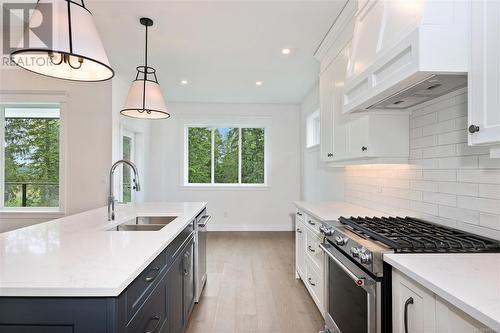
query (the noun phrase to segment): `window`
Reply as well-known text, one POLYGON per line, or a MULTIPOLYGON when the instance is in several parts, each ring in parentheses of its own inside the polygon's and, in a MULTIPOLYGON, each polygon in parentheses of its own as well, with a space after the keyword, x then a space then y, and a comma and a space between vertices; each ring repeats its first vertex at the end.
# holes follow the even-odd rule
MULTIPOLYGON (((131 169, 128 167, 122 167, 122 203, 129 203, 133 201, 134 192, 132 189, 132 177, 133 175, 131 169)), ((124 131, 122 137, 122 159, 127 160, 134 161, 135 145, 135 137, 134 133, 128 131, 124 131)))
POLYGON ((0 147, 0 182, 0 208, 60 208, 60 110, 58 105, 43 106, 17 105, 2 105, 0 109, 0 124, 2 128, 0 138, 3 143, 0 147))
POLYGON ((306 134, 307 132, 306 139, 306 147, 309 148, 316 146, 320 144, 320 113, 318 109, 317 111, 309 115, 306 122, 307 123, 306 134))
POLYGON ((258 127, 214 127, 208 126, 188 127, 186 129, 186 138, 187 156, 185 184, 235 185, 266 185, 266 129, 258 127))

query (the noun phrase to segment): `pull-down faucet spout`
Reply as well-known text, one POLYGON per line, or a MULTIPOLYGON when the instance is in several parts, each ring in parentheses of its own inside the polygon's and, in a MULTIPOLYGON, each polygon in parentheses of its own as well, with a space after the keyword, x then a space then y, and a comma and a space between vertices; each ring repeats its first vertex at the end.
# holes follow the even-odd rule
POLYGON ((109 187, 108 208, 108 221, 113 221, 115 218, 115 208, 114 185, 114 173, 117 167, 121 164, 128 165, 133 171, 134 175, 133 182, 134 184, 133 189, 136 191, 140 191, 140 187, 139 176, 138 171, 136 165, 132 162, 128 160, 119 160, 112 165, 109 176, 110 177, 109 181, 110 189, 109 187))

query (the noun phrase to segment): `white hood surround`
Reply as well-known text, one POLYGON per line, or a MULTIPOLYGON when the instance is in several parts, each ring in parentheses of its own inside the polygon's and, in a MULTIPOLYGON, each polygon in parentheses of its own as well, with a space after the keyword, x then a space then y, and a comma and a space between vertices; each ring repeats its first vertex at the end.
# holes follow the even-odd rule
POLYGON ((468 58, 468 16, 469 2, 465 0, 443 1, 408 0, 404 1, 398 0, 380 1, 358 1, 359 6, 355 19, 355 29, 349 56, 343 101, 343 113, 371 109, 405 109, 466 86, 466 78, 468 58))

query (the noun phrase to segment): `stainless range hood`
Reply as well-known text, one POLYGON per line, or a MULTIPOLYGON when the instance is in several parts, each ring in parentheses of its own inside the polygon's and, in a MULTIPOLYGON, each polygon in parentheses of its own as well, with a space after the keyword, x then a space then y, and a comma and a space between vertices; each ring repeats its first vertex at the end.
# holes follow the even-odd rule
POLYGON ((368 109, 381 109, 404 110, 428 101, 456 90, 467 86, 467 75, 450 75, 442 74, 440 75, 432 75, 425 79, 384 99, 368 107, 368 109))

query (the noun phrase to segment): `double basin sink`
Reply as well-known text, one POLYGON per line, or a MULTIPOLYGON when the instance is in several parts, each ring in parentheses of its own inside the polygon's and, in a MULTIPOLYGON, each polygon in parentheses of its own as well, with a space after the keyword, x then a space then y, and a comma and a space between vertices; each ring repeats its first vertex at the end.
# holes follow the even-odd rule
POLYGON ((161 229, 177 218, 177 216, 155 216, 153 217, 139 216, 135 218, 127 221, 112 228, 106 231, 157 231, 161 229))

